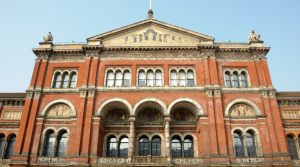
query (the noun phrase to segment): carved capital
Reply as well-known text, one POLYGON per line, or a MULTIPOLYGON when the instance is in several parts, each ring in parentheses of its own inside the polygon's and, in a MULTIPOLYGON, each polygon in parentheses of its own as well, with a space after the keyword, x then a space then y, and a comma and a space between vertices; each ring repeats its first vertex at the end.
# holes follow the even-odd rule
POLYGON ((99 55, 99 51, 93 51, 89 52, 86 52, 86 57, 98 57, 99 55))
POLYGON ((36 53, 36 59, 39 60, 46 60, 47 61, 49 57, 50 53, 36 53))
POLYGON ((41 95, 41 92, 34 92, 34 96, 33 99, 40 99, 41 95))
POLYGON ((214 97, 221 97, 221 90, 214 90, 214 97))
POLYGON ((28 92, 26 96, 26 99, 32 99, 33 97, 33 92, 28 92))
POLYGON ((85 91, 80 91, 80 97, 85 98, 86 98, 87 94, 87 92, 85 91))
POLYGON ((205 90, 205 96, 208 97, 213 97, 212 92, 212 90, 205 90))
POLYGON ((274 91, 269 91, 269 97, 272 98, 276 98, 276 91, 272 90, 274 91))
POLYGON ((213 51, 203 51, 202 53, 201 51, 201 56, 202 58, 215 57, 215 52, 213 51))
POLYGON ((95 95, 95 91, 89 91, 88 93, 88 97, 94 97, 95 95))
POLYGON ((266 53, 262 51, 254 51, 252 52, 253 58, 251 58, 255 60, 256 58, 256 60, 259 59, 266 59, 266 53))
POLYGON ((264 98, 268 98, 268 92, 266 91, 261 91, 261 97, 264 98))

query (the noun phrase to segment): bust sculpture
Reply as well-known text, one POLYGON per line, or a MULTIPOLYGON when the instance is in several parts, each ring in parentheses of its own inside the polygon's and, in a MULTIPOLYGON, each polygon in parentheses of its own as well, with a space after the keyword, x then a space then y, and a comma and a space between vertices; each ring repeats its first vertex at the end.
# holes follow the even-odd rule
POLYGON ((257 35, 254 31, 253 29, 252 32, 251 32, 249 37, 248 35, 249 41, 260 41, 262 40, 259 40, 260 36, 261 35, 257 35))
POLYGON ((51 32, 49 32, 49 34, 45 37, 43 37, 43 39, 44 41, 42 42, 53 42, 53 38, 51 32))

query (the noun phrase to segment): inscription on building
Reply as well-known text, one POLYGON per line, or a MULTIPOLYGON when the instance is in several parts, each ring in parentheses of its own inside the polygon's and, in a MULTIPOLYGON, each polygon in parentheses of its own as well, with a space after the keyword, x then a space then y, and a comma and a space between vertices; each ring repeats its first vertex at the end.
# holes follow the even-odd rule
POLYGON ((2 114, 2 115, 1 119, 4 120, 20 120, 22 115, 22 110, 4 110, 2 114))

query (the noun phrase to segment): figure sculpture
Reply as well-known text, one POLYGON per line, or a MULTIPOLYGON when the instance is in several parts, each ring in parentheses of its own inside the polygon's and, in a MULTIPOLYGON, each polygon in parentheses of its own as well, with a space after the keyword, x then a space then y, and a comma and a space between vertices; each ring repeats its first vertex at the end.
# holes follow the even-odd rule
POLYGON ((260 36, 261 35, 257 35, 254 31, 253 29, 252 32, 251 32, 249 37, 248 35, 249 41, 259 41, 261 40, 259 40, 260 36))
POLYGON ((53 38, 51 32, 49 32, 49 34, 45 37, 43 37, 44 42, 53 42, 53 38))

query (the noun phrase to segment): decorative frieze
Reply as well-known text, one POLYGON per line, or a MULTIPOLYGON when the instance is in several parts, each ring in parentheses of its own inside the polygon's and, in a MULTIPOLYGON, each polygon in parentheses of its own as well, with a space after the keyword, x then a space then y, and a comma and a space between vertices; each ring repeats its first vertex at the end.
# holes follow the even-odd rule
POLYGON ((285 119, 300 119, 300 110, 281 110, 282 118, 285 119))
POLYGON ((13 108, 24 107, 25 103, 25 101, 23 100, 2 100, 4 101, 0 101, 0 108, 2 103, 2 107, 9 107, 13 108))
POLYGON ((278 99, 277 97, 277 102, 279 107, 300 107, 300 99, 278 99))
POLYGON ((236 158, 236 163, 255 163, 264 162, 264 158, 236 158))
POLYGON ((39 60, 48 60, 49 56, 49 53, 36 53, 36 59, 39 60))
POLYGON ((38 163, 61 163, 65 162, 65 158, 51 157, 38 157, 37 160, 38 163))
POLYGON ((72 122, 70 121, 45 121, 44 124, 69 124, 72 122))
POLYGON ((129 54, 123 53, 117 53, 113 54, 105 53, 100 55, 101 58, 202 58, 201 54, 193 53, 138 53, 134 54, 128 53, 129 54))
POLYGON ((186 165, 199 164, 203 163, 203 160, 200 158, 173 158, 172 161, 173 164, 180 165, 186 165))
POLYGON ((64 104, 59 104, 52 106, 47 112, 46 117, 67 117, 72 116, 72 111, 70 107, 68 105, 64 104))
POLYGON ((82 53, 61 53, 57 54, 51 54, 49 58, 49 60, 53 60, 57 61, 62 60, 84 60, 86 56, 82 53))
POLYGON ((1 120, 21 120, 22 112, 22 110, 4 110, 1 117, 1 120))
POLYGON ((104 158, 100 157, 102 158, 98 158, 98 163, 101 164, 123 164, 128 162, 128 159, 126 158, 104 158))
POLYGON ((235 121, 232 121, 229 123, 234 124, 255 124, 256 122, 256 120, 245 120, 237 121, 239 120, 235 121))
POLYGON ((212 90, 205 90, 205 96, 208 97, 213 97, 212 90))

